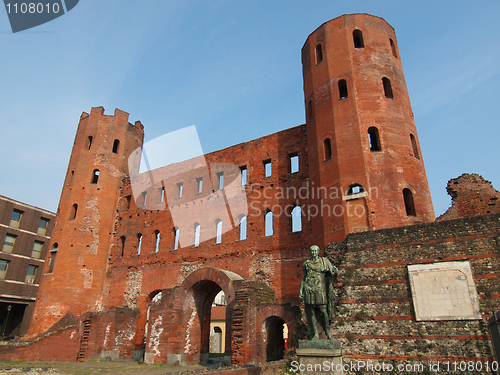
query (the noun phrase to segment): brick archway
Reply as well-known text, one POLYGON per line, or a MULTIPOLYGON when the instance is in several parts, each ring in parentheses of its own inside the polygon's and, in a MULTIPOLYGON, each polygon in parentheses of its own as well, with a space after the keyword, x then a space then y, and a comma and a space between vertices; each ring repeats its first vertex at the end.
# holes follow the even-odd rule
POLYGON ((227 303, 226 308, 226 324, 225 343, 226 341, 225 353, 226 361, 230 363, 232 352, 231 347, 232 323, 232 317, 234 301, 239 282, 245 280, 240 276, 232 272, 210 267, 206 267, 195 271, 188 276, 183 282, 180 287, 179 294, 179 300, 181 301, 183 314, 182 321, 183 326, 187 327, 185 335, 183 339, 183 345, 188 353, 188 362, 208 363, 210 333, 211 307, 215 296, 222 290, 225 294, 227 303))

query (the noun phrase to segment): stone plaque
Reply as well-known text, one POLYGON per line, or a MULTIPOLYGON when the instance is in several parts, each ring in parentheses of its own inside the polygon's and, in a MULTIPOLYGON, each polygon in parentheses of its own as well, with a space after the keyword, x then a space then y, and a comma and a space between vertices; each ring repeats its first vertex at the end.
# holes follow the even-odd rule
POLYGON ((408 270, 410 284, 416 319, 417 321, 432 320, 470 320, 481 319, 478 298, 469 262, 464 260, 463 262, 446 262, 429 264, 409 265, 408 270))

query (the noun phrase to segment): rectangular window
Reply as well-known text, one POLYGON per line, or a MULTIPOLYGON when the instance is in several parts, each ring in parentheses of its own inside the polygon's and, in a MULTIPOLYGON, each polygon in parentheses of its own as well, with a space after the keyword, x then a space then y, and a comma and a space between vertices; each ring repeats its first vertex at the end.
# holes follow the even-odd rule
POLYGON ((263 161, 264 166, 265 176, 266 177, 270 177, 272 174, 272 164, 270 159, 263 161))
POLYGON ((160 197, 159 198, 159 202, 164 202, 165 190, 165 188, 163 187, 159 189, 159 193, 160 197))
POLYGON ((142 206, 146 206, 147 200, 147 192, 145 191, 141 194, 142 196, 142 206))
POLYGON ((218 174, 217 172, 218 186, 218 190, 222 190, 224 187, 224 176, 223 172, 219 172, 218 174))
POLYGON ((8 253, 12 253, 12 252, 16 238, 16 235, 6 234, 2 251, 8 253))
POLYGON ((48 224, 50 220, 42 217, 39 222, 37 232, 37 234, 42 235, 46 235, 48 224))
POLYGON ((50 249, 49 267, 48 273, 52 273, 55 263, 57 252, 57 248, 55 248, 51 250, 50 249))
POLYGON ((197 183, 197 193, 200 194, 202 193, 203 187, 203 178, 198 178, 196 179, 197 183))
POLYGON ((23 212, 23 211, 15 209, 14 209, 12 213, 10 224, 11 227, 15 228, 19 228, 20 223, 23 212))
POLYGON ((9 261, 4 260, 0 259, 0 279, 4 279, 6 278, 6 274, 8 267, 9 261))
POLYGON ((241 168, 240 166, 241 180, 241 185, 243 186, 247 184, 247 170, 246 166, 242 166, 241 168))
POLYGON ((179 183, 177 184, 178 190, 178 198, 181 198, 182 197, 183 189, 183 183, 179 183))
POLYGON ((299 156, 297 155, 290 155, 290 173, 295 173, 299 171, 299 156))
POLYGON ((36 273, 38 268, 38 266, 30 265, 28 267, 27 273, 25 278, 25 282, 27 283, 34 284, 35 282, 36 273))
POLYGON ((31 257, 36 259, 40 259, 43 245, 44 243, 39 241, 35 241, 34 244, 31 257))

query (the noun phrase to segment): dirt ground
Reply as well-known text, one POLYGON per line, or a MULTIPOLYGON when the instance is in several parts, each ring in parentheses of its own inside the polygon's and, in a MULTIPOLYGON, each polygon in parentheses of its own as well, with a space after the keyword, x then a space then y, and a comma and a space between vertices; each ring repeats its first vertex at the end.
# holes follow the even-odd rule
POLYGON ((109 374, 124 375, 152 375, 175 374, 193 374, 211 372, 217 369, 197 365, 181 367, 176 367, 158 364, 151 365, 143 364, 139 364, 133 361, 92 361, 68 363, 64 362, 32 362, 20 361, 18 362, 0 362, 0 375, 26 374, 31 375, 105 375, 109 374))

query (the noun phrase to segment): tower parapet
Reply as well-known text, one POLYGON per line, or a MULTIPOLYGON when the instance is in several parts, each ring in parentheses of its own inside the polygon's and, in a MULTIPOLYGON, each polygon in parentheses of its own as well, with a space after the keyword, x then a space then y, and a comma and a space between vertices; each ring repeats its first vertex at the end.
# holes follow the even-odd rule
POLYGON ((387 228, 434 221, 434 213, 415 124, 405 81, 394 30, 384 19, 366 14, 352 14, 339 17, 323 24, 308 37, 302 49, 302 56, 311 188, 322 189, 321 194, 317 194, 312 203, 321 213, 312 219, 313 242, 321 245, 343 240, 348 233, 387 228))
POLYGON ((30 336, 44 332, 67 313, 70 312, 77 318, 85 312, 101 310, 103 285, 106 274, 106 268, 120 187, 123 178, 128 176, 128 158, 131 152, 142 145, 144 135, 142 123, 138 122, 133 125, 128 122, 129 114, 116 108, 114 115, 104 115, 104 107, 93 107, 90 114, 82 112, 76 135, 61 196, 50 246, 50 253, 44 268, 44 275, 40 288, 30 329, 30 336))

